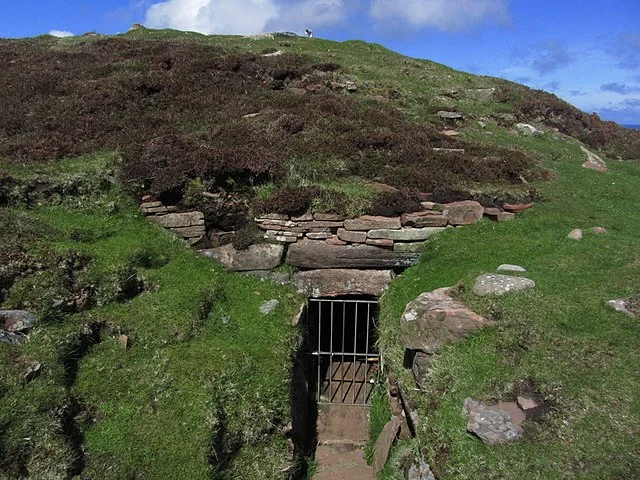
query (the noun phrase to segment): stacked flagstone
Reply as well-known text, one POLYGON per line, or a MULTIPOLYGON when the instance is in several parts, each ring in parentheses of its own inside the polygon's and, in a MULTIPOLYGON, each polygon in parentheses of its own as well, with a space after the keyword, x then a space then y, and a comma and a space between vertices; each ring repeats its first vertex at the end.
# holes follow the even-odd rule
POLYGON ((177 213, 177 207, 173 206, 166 206, 158 201, 152 201, 148 202, 144 202, 139 206, 142 213, 148 216, 150 220, 162 226, 183 239, 191 245, 195 244, 205 236, 205 225, 204 214, 198 211, 194 211, 181 213, 177 213))

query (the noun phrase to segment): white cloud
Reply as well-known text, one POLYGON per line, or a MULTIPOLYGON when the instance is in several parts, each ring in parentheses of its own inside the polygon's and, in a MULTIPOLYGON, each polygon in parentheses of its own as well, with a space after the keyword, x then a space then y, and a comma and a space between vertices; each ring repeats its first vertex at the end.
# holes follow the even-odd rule
POLYGON ((507 0, 373 0, 370 10, 371 16, 379 23, 387 23, 390 19, 403 22, 414 28, 428 27, 446 31, 459 31, 489 21, 504 23, 508 22, 510 17, 507 0))
POLYGON ((73 32, 68 31, 58 30, 53 29, 55 30, 51 30, 48 34, 55 37, 67 37, 74 36, 73 32))
POLYGON ((264 31, 268 22, 277 18, 279 10, 275 0, 170 0, 150 6, 146 14, 145 25, 151 28, 169 28, 194 31, 207 34, 243 34, 258 33, 264 31))
POLYGON ((344 4, 343 0, 312 0, 294 1, 278 0, 279 16, 268 23, 267 29, 273 31, 280 31, 285 30, 296 31, 300 31, 307 27, 316 28, 335 26, 345 21, 348 9, 344 4))

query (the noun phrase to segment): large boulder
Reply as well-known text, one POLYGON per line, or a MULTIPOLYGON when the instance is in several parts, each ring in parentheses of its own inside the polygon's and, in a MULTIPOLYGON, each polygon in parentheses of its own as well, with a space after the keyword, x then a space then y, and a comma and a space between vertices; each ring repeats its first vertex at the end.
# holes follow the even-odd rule
POLYGON ((462 303, 453 299, 448 293, 449 288, 443 288, 424 293, 408 304, 401 318, 400 333, 400 341, 405 348, 413 350, 419 350, 427 354, 435 354, 444 344, 465 339, 473 330, 494 324, 493 322, 477 314, 469 309, 462 303))
POLYGON ((520 291, 526 289, 535 287, 535 281, 522 277, 494 274, 484 274, 477 277, 473 289, 474 294, 481 296, 500 296, 509 293, 520 291))
POLYGON ((420 255, 418 254, 395 252, 390 249, 368 245, 330 245, 325 242, 315 241, 305 241, 293 244, 289 247, 286 262, 299 268, 310 269, 355 268, 376 268, 387 269, 397 267, 407 267, 418 263, 420 255))
POLYGON ((230 244, 217 248, 201 250, 199 253, 223 265, 227 270, 234 271, 268 270, 275 268, 281 264, 284 252, 284 245, 262 244, 257 244, 251 245, 247 250, 237 250, 230 244))
POLYGON ((293 282, 299 291, 309 297, 317 298, 344 295, 361 295, 380 296, 387 288, 394 276, 393 270, 368 270, 346 269, 320 269, 294 273, 293 282))
POLYGON ((0 328, 10 332, 22 332, 30 329, 34 327, 37 320, 35 315, 31 312, 20 310, 0 310, 0 328))

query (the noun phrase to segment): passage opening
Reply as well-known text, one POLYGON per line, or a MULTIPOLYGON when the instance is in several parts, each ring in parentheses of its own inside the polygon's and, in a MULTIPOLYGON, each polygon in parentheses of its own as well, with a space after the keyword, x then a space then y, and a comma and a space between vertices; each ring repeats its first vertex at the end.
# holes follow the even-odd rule
POLYGON ((378 302, 374 299, 335 299, 311 299, 308 307, 306 344, 307 358, 307 376, 309 380, 310 394, 315 394, 315 401, 320 404, 368 405, 380 365, 380 358, 376 345, 377 340, 376 321, 378 310, 378 302))

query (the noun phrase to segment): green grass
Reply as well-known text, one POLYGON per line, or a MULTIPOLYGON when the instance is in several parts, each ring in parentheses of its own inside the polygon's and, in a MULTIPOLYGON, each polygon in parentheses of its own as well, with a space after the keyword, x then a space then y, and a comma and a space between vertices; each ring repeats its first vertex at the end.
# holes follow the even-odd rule
MULTIPOLYGON (((2 346, 0 421, 4 431, 0 471, 8 478, 18 478, 20 464, 35 478, 64 478, 74 454, 59 425, 63 413, 74 400, 82 406, 74 417, 84 434, 84 474, 96 478, 274 478, 291 460, 286 440, 276 434, 289 416, 288 381, 291 353, 297 333, 290 321, 301 301, 289 288, 222 271, 208 260, 198 257, 188 246, 142 218, 128 199, 115 192, 103 197, 86 198, 91 207, 74 210, 66 206, 41 206, 22 211, 23 216, 36 220, 44 233, 28 244, 28 250, 53 261, 74 251, 91 259, 86 269, 78 273, 79 282, 93 285, 105 302, 78 314, 62 314, 37 327, 26 344, 18 348, 2 346), (144 281, 146 291, 128 300, 113 300, 119 268, 129 267, 144 281), (98 342, 83 354, 78 342, 90 324, 105 325, 98 342), (23 366, 32 359, 43 364, 43 374, 24 386, 19 379, 23 366), (261 317, 258 306, 274 297, 282 302, 274 313, 261 317), (118 345, 117 334, 127 334, 133 346, 127 352, 118 345), (65 366, 70 358, 77 362, 77 375, 70 381, 65 366), (117 209, 105 207, 115 201, 117 209)), ((41 315, 62 287, 55 283, 55 265, 50 265, 39 275, 16 280, 4 307, 34 307, 41 315)))
POLYGON ((504 144, 512 142, 542 154, 557 180, 537 186, 546 199, 511 222, 497 224, 487 221, 445 233, 429 243, 419 265, 406 271, 391 287, 382 302, 381 340, 389 363, 418 407, 422 419, 418 437, 419 447, 437 475, 452 478, 634 478, 640 474, 638 430, 640 423, 640 405, 637 398, 640 380, 636 366, 640 360, 640 333, 637 322, 604 306, 607 299, 628 297, 637 292, 640 284, 640 240, 637 235, 640 223, 635 203, 640 194, 640 163, 609 161, 610 173, 602 174, 580 168, 584 157, 574 142, 558 142, 549 137, 519 139, 497 131, 498 139, 504 144), (468 341, 444 348, 436 357, 429 393, 421 395, 414 390, 410 372, 402 368, 403 351, 397 340, 397 325, 405 305, 422 292, 463 282, 463 299, 474 311, 498 320, 496 325, 473 335, 468 341), (525 384, 536 388, 549 409, 538 422, 527 421, 524 440, 506 446, 488 447, 466 432, 466 420, 462 412, 462 402, 467 396, 488 401, 513 399, 525 384), (500 263, 516 263, 527 268, 526 276, 536 281, 536 289, 492 299, 475 297, 470 291, 477 274, 493 272, 500 263), (585 238, 578 242, 565 238, 572 228, 584 228, 585 238), (588 230, 603 225, 608 232, 597 237, 588 230))

